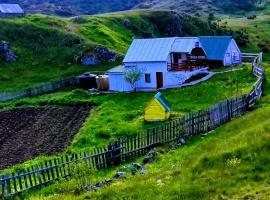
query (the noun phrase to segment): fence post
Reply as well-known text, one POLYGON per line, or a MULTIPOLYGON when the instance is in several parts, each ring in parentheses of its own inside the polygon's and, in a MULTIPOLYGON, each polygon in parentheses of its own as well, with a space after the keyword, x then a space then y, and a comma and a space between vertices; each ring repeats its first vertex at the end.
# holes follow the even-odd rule
POLYGON ((121 163, 121 149, 119 143, 120 142, 113 142, 115 143, 110 143, 108 146, 107 159, 106 164, 107 162, 107 166, 119 166, 121 163))

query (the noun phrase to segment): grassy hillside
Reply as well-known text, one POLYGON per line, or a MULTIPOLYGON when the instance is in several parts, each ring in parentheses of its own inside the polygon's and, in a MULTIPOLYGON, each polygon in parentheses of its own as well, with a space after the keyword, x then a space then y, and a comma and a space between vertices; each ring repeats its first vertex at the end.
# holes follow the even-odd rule
POLYGON ((202 0, 204 1, 198 0, 189 1, 181 0, 155 0, 151 1, 147 1, 143 2, 135 7, 142 8, 159 9, 163 9, 180 10, 190 14, 194 15, 198 14, 207 15, 212 12, 218 14, 241 15, 245 15, 249 12, 255 12, 259 13, 265 11, 269 8, 270 4, 270 0, 202 0))
MULTIPOLYGON (((270 110, 269 102, 270 96, 269 94, 270 88, 268 75, 264 90, 265 95, 254 110, 246 115, 233 120, 233 121, 215 130, 205 137, 198 137, 189 142, 178 150, 170 151, 166 148, 158 149, 159 155, 154 163, 144 166, 149 174, 141 175, 129 176, 125 179, 116 182, 109 186, 105 187, 93 192, 87 192, 80 195, 74 195, 74 191, 76 187, 74 180, 66 181, 53 185, 30 195, 30 200, 53 199, 130 199, 184 199, 205 200, 212 199, 216 200, 225 199, 253 199, 268 200, 270 194, 269 189, 270 181, 269 170, 270 165, 269 154, 270 147, 269 138, 269 132, 270 128, 269 124, 270 110)), ((95 182, 111 177, 118 169, 103 170, 88 179, 95 182)), ((267 67, 267 75, 270 72, 269 67, 267 67)))
POLYGON ((220 25, 225 27, 230 28, 235 31, 241 31, 245 33, 249 36, 249 42, 247 46, 242 48, 242 51, 249 52, 254 52, 263 51, 264 53, 264 58, 266 61, 270 61, 270 41, 269 37, 270 27, 269 21, 270 19, 270 15, 268 14, 269 15, 265 15, 257 16, 254 20, 250 20, 246 18, 227 18, 223 19, 220 23, 220 25))
POLYGON ((18 61, 14 63, 7 63, 0 60, 0 91, 9 91, 18 90, 63 77, 80 74, 87 71, 98 72, 103 72, 117 63, 104 63, 99 66, 91 67, 82 66, 75 63, 74 56, 79 54, 92 52, 97 45, 102 45, 108 47, 117 52, 125 53, 133 38, 139 38, 159 36, 195 35, 221 34, 223 30, 197 18, 182 14, 163 11, 133 11, 130 12, 84 17, 79 17, 67 19, 42 15, 31 15, 23 18, 11 19, 0 19, 0 40, 4 40, 8 41, 18 57, 18 61), (129 20, 129 26, 124 25, 125 20, 129 20))
POLYGON ((75 35, 72 31, 73 30, 68 21, 58 18, 41 15, 34 15, 16 19, 1 19, 0 22, 1 27, 0 32, 0 40, 4 40, 9 42, 10 46, 18 57, 17 62, 11 63, 0 61, 0 78, 1 82, 0 91, 5 91, 16 90, 35 85, 43 82, 47 82, 61 77, 74 75, 88 70, 92 68, 78 65, 79 64, 74 63, 73 56, 83 50, 85 45, 92 50, 94 45, 83 40, 79 35, 75 35))

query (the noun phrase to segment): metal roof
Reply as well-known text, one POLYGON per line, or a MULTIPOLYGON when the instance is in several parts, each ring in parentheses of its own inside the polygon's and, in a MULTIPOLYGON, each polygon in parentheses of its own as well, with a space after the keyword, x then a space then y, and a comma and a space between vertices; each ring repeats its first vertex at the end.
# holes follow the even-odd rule
POLYGON ((232 39, 234 39, 230 36, 200 36, 199 39, 207 55, 207 59, 214 60, 223 60, 226 52, 232 39))
POLYGON ((134 39, 125 57, 123 62, 125 63, 132 62, 148 62, 167 61, 168 56, 174 42, 176 38, 172 37, 173 38, 165 38, 145 39, 134 39))
POLYGON ((196 48, 195 47, 196 42, 199 42, 199 39, 196 37, 181 37, 183 38, 179 38, 175 39, 175 40, 172 46, 171 52, 176 52, 187 53, 191 53, 192 49, 196 48))
POLYGON ((203 47, 202 46, 198 38, 199 37, 173 37, 169 38, 165 38, 145 39, 135 39, 132 43, 125 57, 123 62, 125 63, 136 62, 166 62, 169 54, 172 52, 191 53, 192 49, 196 48, 195 47, 196 42, 199 42, 199 46, 203 47))
POLYGON ((169 104, 162 94, 159 92, 155 95, 155 97, 161 104, 165 109, 165 110, 169 112, 170 110, 171 109, 169 104))
POLYGON ((108 69, 108 73, 124 73, 125 71, 125 66, 124 65, 120 65, 118 66, 117 66, 109 70, 108 69))
POLYGON ((22 8, 21 9, 20 5, 16 4, 0 4, 0 11, 1 13, 12 14, 23 14, 24 12, 22 8))

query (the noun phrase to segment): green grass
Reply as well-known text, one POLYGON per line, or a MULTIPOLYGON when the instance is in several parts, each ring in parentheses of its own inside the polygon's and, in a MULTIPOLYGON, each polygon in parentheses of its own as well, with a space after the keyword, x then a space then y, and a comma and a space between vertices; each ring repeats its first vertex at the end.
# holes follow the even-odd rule
POLYGON ((226 27, 230 28, 235 31, 239 31, 239 30, 243 31, 249 35, 249 44, 245 47, 242 48, 242 52, 250 52, 255 53, 261 51, 261 47, 258 46, 258 44, 263 44, 267 46, 269 50, 268 51, 264 53, 264 60, 269 62, 270 60, 270 52, 269 39, 270 25, 269 23, 270 17, 269 13, 265 15, 258 15, 256 19, 252 20, 250 20, 245 17, 241 18, 226 18, 222 20, 221 24, 227 23, 226 27))
MULTIPOLYGON (((128 176, 127 179, 118 181, 109 186, 102 188, 95 192, 87 192, 80 195, 74 195, 75 186, 73 181, 62 182, 51 186, 30 195, 30 200, 53 199, 84 199, 88 198, 93 199, 192 199, 196 200, 205 199, 258 199, 267 200, 270 194, 269 190, 270 180, 269 170, 270 166, 269 152, 270 148, 270 125, 269 120, 270 116, 269 95, 266 95, 260 102, 253 111, 217 129, 213 132, 205 137, 197 137, 188 142, 185 146, 177 150, 171 151, 162 148, 158 150, 160 152, 158 157, 154 163, 143 167, 148 171, 147 175, 128 176), (156 183, 160 178, 161 184, 156 183)), ((98 181, 106 178, 110 178, 117 169, 112 169, 110 172, 102 171, 95 176, 98 181)), ((268 79, 265 85, 265 92, 269 92, 269 86, 268 79)))

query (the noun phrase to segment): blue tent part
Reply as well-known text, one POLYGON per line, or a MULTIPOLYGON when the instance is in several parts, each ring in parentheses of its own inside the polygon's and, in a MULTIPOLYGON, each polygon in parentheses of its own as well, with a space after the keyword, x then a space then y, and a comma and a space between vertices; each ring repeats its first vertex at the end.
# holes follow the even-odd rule
POLYGON ((224 57, 227 50, 231 41, 233 38, 230 36, 200 36, 199 39, 207 55, 207 59, 212 60, 224 60, 224 57))
POLYGON ((170 106, 166 99, 164 97, 159 91, 155 96, 155 97, 163 106, 166 110, 168 112, 170 112, 171 107, 170 106))

